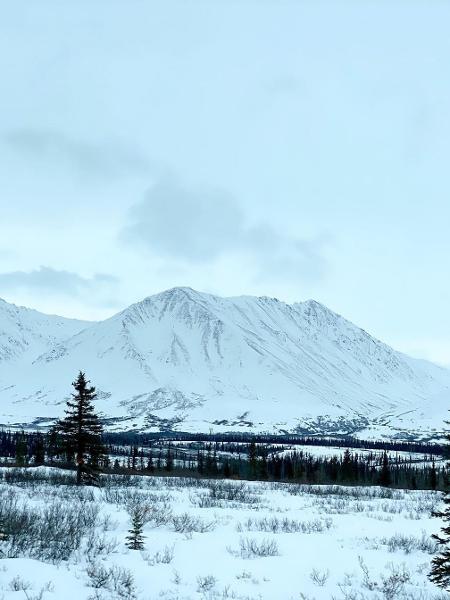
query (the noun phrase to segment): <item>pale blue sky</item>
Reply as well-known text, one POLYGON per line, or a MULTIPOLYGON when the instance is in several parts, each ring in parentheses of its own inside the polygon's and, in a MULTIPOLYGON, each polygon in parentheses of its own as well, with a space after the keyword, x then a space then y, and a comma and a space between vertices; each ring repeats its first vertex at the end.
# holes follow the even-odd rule
POLYGON ((224 295, 260 294, 291 301, 316 298, 398 349, 450 365, 449 191, 450 167, 450 3, 429 1, 325 2, 242 1, 189 2, 117 0, 0 2, 2 17, 0 24, 0 297, 46 311, 86 318, 101 318, 145 296, 177 284, 224 295))

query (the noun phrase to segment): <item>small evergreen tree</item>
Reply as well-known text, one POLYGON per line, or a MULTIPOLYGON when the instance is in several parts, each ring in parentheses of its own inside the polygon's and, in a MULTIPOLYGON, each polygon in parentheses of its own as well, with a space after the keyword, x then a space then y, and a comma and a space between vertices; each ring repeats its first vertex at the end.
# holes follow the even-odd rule
POLYGON ((139 508, 135 508, 132 513, 131 518, 131 527, 129 531, 129 534, 126 539, 127 541, 126 545, 129 549, 136 550, 142 550, 144 547, 143 524, 143 517, 142 512, 139 508))
POLYGON ((54 461, 55 457, 59 457, 62 451, 61 444, 61 440, 55 428, 52 428, 49 432, 47 436, 47 456, 50 463, 52 465, 54 461))
POLYGON ((381 486, 388 487, 391 485, 392 481, 389 463, 389 458, 387 452, 388 451, 384 451, 383 456, 382 465, 379 478, 379 483, 381 486))
POLYGON ((169 472, 173 471, 174 465, 174 461, 170 445, 169 446, 166 453, 165 470, 169 472))
POLYGON ((352 458, 349 447, 348 449, 347 447, 344 453, 342 462, 341 467, 341 473, 342 481, 348 481, 351 479, 352 467, 352 458))
POLYGON ((248 455, 250 474, 251 478, 256 478, 257 471, 258 455, 258 451, 255 442, 252 440, 248 447, 248 455))
MULTIPOLYGON (((441 529, 440 535, 436 533, 432 536, 438 543, 442 549, 440 553, 433 558, 431 571, 428 577, 433 583, 447 591, 450 591, 450 491, 448 487, 448 472, 450 463, 446 464, 444 475, 445 488, 443 501, 445 506, 443 511, 434 514, 443 520, 444 525, 441 529)), ((450 446, 448 443, 445 448, 445 455, 448 459, 450 455, 450 446)), ((446 437, 450 443, 450 433, 446 437)), ((446 422, 447 426, 450 422, 446 422)))
POLYGON ((17 466, 24 466, 27 460, 27 444, 24 433, 23 431, 17 440, 16 446, 15 461, 17 466))
POLYGON ((37 466, 43 465, 45 461, 45 449, 43 436, 39 433, 36 437, 33 450, 34 460, 34 464, 37 466))
POLYGON ((199 449, 197 453, 197 469, 198 473, 203 474, 204 472, 204 462, 203 451, 199 449))
POLYGON ((434 459, 432 462, 432 466, 429 473, 430 486, 432 490, 436 490, 438 481, 437 480, 437 473, 434 459))
POLYGON ((99 463, 101 457, 105 455, 106 451, 101 441, 101 436, 103 429, 98 417, 94 411, 93 401, 96 397, 95 387, 89 385, 84 373, 80 371, 77 380, 72 384, 76 392, 72 394, 72 399, 67 401, 66 416, 56 424, 55 431, 61 433, 67 456, 75 457, 77 472, 77 485, 85 484, 93 484, 98 482, 99 463))

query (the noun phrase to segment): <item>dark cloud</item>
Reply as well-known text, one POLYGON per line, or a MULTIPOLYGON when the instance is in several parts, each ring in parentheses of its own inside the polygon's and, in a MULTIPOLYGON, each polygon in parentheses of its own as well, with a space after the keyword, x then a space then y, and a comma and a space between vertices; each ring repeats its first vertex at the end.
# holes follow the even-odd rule
POLYGON ((242 214, 232 199, 219 190, 203 188, 191 189, 174 180, 167 178, 156 183, 148 192, 142 202, 134 206, 130 212, 130 225, 125 228, 122 235, 129 242, 142 245, 155 253, 166 257, 196 262, 208 262, 241 241, 242 231, 241 232, 242 214))
POLYGON ((3 134, 2 139, 3 143, 16 154, 25 159, 48 163, 53 168, 57 166, 67 169, 79 177, 113 178, 134 174, 146 173, 148 168, 147 161, 140 153, 121 144, 112 142, 94 143, 74 138, 60 131, 43 129, 16 129, 3 134))
POLYGON ((16 271, 0 274, 0 293, 14 291, 20 289, 28 291, 36 291, 53 294, 74 296, 78 297, 88 292, 96 294, 107 290, 111 290, 118 282, 116 277, 106 274, 96 274, 90 278, 86 278, 74 273, 63 270, 56 270, 49 267, 41 266, 39 269, 30 271, 16 271))
POLYGON ((254 260, 258 272, 280 276, 295 273, 299 276, 315 279, 323 277, 327 268, 327 262, 323 255, 324 241, 299 239, 283 235, 268 224, 248 227, 243 213, 231 195, 217 189, 204 187, 189 187, 181 183, 175 178, 166 177, 155 184, 147 193, 143 200, 132 208, 129 215, 130 223, 121 231, 121 236, 127 243, 144 248, 154 255, 180 262, 198 264, 211 262, 220 257, 232 254, 245 254, 254 260))
POLYGON ((330 241, 330 237, 324 235, 311 239, 301 239, 282 235, 269 226, 260 226, 249 231, 250 242, 260 260, 260 267, 255 279, 262 283, 267 276, 272 280, 281 280, 301 278, 311 280, 319 280, 325 277, 329 269, 329 264, 325 256, 325 250, 330 241))

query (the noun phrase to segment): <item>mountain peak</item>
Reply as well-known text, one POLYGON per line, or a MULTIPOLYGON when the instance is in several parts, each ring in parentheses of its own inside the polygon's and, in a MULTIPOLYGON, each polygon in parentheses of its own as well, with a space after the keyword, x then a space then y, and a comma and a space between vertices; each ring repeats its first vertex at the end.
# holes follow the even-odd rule
POLYGON ((150 295, 144 298, 142 302, 148 303, 152 303, 156 301, 166 301, 171 300, 176 301, 193 300, 197 300, 201 298, 206 298, 208 294, 197 291, 190 287, 184 286, 176 286, 155 294, 150 295))

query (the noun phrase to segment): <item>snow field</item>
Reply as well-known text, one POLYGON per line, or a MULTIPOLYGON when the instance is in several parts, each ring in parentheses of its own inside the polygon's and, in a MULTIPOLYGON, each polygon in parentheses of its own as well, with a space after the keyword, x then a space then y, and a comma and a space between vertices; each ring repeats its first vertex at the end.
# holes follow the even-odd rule
POLYGON ((39 468, 21 472, 0 483, 0 506, 27 507, 28 513, 39 513, 40 524, 48 522, 44 531, 55 530, 46 541, 42 532, 27 547, 11 541, 2 545, 3 552, 13 557, 0 560, 0 599, 5 600, 120 600, 186 600, 190 599, 283 600, 437 600, 445 597, 426 579, 435 545, 429 537, 441 524, 430 515, 440 504, 440 495, 436 492, 387 490, 380 488, 305 486, 290 484, 171 478, 113 476, 106 478, 102 489, 82 488, 57 484, 62 471, 39 468), (129 550, 125 544, 131 513, 138 506, 144 514, 145 550, 129 550), (65 528, 63 511, 78 515, 84 529, 81 535, 61 545, 58 535, 65 528))

